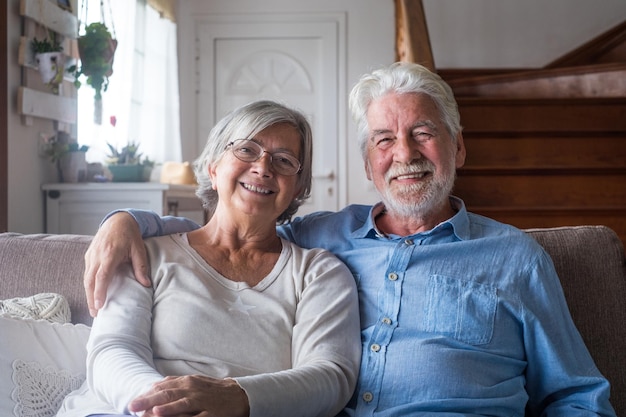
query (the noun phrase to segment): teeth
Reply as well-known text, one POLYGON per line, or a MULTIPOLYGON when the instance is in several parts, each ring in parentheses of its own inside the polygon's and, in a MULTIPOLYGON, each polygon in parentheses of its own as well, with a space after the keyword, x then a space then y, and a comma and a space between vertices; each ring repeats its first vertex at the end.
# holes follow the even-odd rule
POLYGON ((244 188, 251 191, 264 194, 269 194, 272 192, 269 190, 263 189, 252 185, 246 184, 242 184, 244 188))
POLYGON ((422 178, 427 174, 423 172, 421 173, 414 173, 402 175, 400 175, 396 178, 399 180, 410 179, 415 178, 420 179, 418 178, 422 178))

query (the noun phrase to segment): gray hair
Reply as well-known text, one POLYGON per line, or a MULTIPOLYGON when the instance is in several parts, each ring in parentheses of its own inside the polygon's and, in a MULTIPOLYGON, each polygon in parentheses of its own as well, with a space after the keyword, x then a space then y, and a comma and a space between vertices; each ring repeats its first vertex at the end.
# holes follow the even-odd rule
POLYGON ((367 120, 367 114, 368 108, 372 101, 390 93, 403 94, 411 93, 428 95, 434 102, 440 113, 441 118, 453 140, 456 141, 458 133, 462 130, 458 108, 453 92, 447 83, 437 74, 418 64, 402 62, 397 62, 389 66, 376 70, 369 74, 364 74, 351 91, 349 99, 349 104, 352 116, 357 125, 358 141, 363 157, 366 158, 366 148, 369 135, 369 128, 367 120))
POLYGON ((237 139, 250 139, 268 127, 280 123, 285 123, 294 127, 300 135, 300 154, 298 158, 301 164, 301 170, 298 174, 297 185, 301 190, 286 210, 277 218, 277 223, 281 224, 289 221, 306 199, 310 196, 312 179, 312 133, 311 128, 305 116, 300 112, 275 102, 267 100, 263 100, 250 103, 235 109, 219 121, 211 130, 208 136, 207 142, 200 156, 195 160, 193 165, 198 185, 196 194, 202 201, 205 209, 210 217, 216 208, 219 198, 216 190, 212 189, 212 182, 208 172, 210 166, 219 162, 225 154, 228 144, 237 139))

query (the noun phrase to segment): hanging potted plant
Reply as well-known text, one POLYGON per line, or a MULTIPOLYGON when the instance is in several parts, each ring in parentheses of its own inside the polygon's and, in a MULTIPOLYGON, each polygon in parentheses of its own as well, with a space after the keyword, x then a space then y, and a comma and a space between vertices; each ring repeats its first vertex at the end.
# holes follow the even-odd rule
POLYGON ((54 93, 58 93, 58 87, 63 78, 65 66, 64 56, 62 52, 63 48, 54 35, 51 40, 47 37, 39 41, 36 37, 32 40, 31 45, 42 81, 50 87, 54 93))
POLYGON ((102 93, 108 89, 109 79, 113 72, 112 68, 115 51, 117 47, 117 40, 113 38, 105 24, 97 21, 86 26, 85 33, 78 38, 78 45, 80 60, 80 70, 74 69, 76 78, 75 85, 79 88, 81 84, 78 80, 79 75, 86 75, 88 84, 95 90, 94 101, 94 123, 101 124, 102 120, 102 93))

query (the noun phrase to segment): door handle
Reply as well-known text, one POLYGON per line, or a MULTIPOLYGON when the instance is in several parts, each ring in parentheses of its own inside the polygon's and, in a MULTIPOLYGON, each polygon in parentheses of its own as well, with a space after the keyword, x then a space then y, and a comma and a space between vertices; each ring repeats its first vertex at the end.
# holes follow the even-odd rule
POLYGON ((335 177, 334 170, 333 172, 332 170, 327 173, 322 175, 313 175, 313 177, 312 178, 316 180, 327 180, 331 181, 335 179, 335 177))

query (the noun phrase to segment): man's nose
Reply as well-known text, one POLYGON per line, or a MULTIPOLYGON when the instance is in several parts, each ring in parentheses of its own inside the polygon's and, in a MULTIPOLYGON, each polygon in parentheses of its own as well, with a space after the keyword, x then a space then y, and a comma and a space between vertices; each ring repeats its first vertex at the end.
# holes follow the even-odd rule
POLYGON ((418 148, 418 144, 411 138, 403 136, 397 139, 394 148, 394 162, 408 163, 421 158, 421 153, 418 148))

